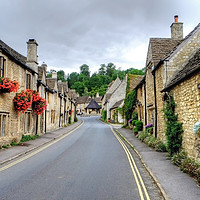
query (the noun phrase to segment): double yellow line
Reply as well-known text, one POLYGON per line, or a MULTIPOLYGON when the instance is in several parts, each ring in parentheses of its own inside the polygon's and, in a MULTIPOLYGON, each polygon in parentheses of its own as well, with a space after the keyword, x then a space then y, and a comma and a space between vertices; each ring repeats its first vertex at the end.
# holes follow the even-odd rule
POLYGON ((150 198, 148 194, 147 190, 144 183, 139 171, 133 158, 130 152, 127 147, 124 143, 116 133, 113 129, 112 126, 110 126, 111 130, 123 148, 127 156, 132 172, 137 185, 140 197, 141 200, 150 200, 150 198), (144 197, 145 195, 145 199, 144 197))
POLYGON ((80 125, 75 128, 68 133, 60 137, 54 141, 39 149, 19 159, 15 161, 10 163, 10 164, 3 166, 5 167, 0 168, 0 172, 5 170, 25 160, 37 154, 47 148, 56 143, 64 138, 68 136, 76 130, 81 126, 83 125, 84 121, 80 124, 80 125))

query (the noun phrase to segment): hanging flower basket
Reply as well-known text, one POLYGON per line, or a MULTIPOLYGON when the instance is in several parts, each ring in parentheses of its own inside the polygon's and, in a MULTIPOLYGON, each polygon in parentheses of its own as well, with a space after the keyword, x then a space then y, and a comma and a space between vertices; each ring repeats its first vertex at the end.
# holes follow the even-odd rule
POLYGON ((16 92, 17 92, 17 91, 19 87, 19 83, 15 80, 13 81, 8 78, 2 77, 0 77, 0 93, 16 92))
POLYGON ((39 115, 43 113, 42 112, 46 109, 47 106, 46 99, 43 98, 39 96, 39 98, 35 101, 33 101, 32 106, 32 108, 35 113, 35 114, 39 115))
POLYGON ((29 90, 25 90, 27 91, 22 91, 21 93, 17 93, 13 100, 15 109, 18 111, 19 111, 19 115, 21 111, 21 113, 24 113, 30 106, 31 108, 32 102, 32 92, 29 90))

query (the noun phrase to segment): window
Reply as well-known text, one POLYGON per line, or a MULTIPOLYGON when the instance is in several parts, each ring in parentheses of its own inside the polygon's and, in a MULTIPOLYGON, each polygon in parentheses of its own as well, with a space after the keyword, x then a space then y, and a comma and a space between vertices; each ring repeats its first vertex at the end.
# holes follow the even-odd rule
POLYGON ((25 112, 25 118, 24 131, 25 135, 27 133, 30 133, 31 129, 31 112, 25 112))
POLYGON ((0 136, 3 136, 1 137, 5 136, 6 128, 6 120, 8 115, 6 114, 0 114, 0 136))
POLYGON ((31 89, 31 75, 30 74, 26 74, 26 89, 31 89))
POLYGON ((0 77, 4 77, 5 75, 5 64, 6 58, 5 60, 3 56, 0 56, 0 77))

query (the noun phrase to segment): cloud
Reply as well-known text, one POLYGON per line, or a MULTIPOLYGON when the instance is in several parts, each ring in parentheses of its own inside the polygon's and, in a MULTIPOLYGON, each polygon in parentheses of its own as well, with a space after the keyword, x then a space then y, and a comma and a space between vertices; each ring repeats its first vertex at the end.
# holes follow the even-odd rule
POLYGON ((24 55, 26 55, 26 41, 30 38, 35 38, 39 44, 38 51, 40 65, 44 61, 51 68, 58 69, 62 69, 67 73, 74 71, 79 72, 79 67, 85 63, 89 65, 91 71, 97 71, 100 64, 112 62, 123 69, 130 67, 143 68, 145 62, 149 37, 170 37, 170 26, 173 21, 173 16, 178 14, 181 21, 185 22, 185 33, 187 34, 190 28, 197 24, 200 16, 198 9, 200 5, 198 0, 185 1, 177 0, 116 0, 115 1, 101 0, 13 0, 1 1, 1 9, 0 16, 2 20, 0 21, 1 31, 0 35, 1 39, 13 48, 24 55))

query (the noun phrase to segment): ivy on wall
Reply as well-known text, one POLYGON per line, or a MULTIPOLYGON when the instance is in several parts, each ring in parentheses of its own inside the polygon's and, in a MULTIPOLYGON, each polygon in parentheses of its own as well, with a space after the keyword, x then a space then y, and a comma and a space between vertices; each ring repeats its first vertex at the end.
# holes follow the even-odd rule
POLYGON ((136 90, 133 90, 127 94, 124 104, 124 109, 125 117, 127 121, 132 118, 133 107, 136 105, 137 98, 136 94, 136 90))
POLYGON ((181 148, 182 144, 182 134, 183 130, 182 127, 182 123, 179 123, 178 120, 178 116, 179 115, 175 114, 175 109, 176 105, 173 96, 170 94, 166 100, 164 111, 164 116, 166 124, 166 128, 165 132, 167 139, 167 148, 171 156, 176 153, 178 153, 181 148))

